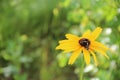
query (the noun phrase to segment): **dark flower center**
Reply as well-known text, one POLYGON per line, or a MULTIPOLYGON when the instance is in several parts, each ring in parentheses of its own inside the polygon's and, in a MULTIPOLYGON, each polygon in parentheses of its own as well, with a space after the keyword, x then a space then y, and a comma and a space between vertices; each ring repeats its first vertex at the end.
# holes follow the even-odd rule
POLYGON ((89 49, 90 41, 88 39, 84 38, 83 38, 79 40, 79 44, 88 50, 89 49))

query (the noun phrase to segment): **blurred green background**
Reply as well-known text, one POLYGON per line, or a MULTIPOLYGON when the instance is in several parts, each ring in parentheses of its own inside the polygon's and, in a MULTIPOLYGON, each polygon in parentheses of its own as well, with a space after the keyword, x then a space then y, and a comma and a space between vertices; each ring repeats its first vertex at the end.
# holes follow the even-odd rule
POLYGON ((79 57, 74 64, 69 66, 67 63, 71 53, 66 54, 62 54, 62 51, 56 51, 55 48, 58 44, 58 40, 65 39, 65 33, 71 33, 80 36, 88 29, 93 30, 98 26, 100 26, 104 29, 98 40, 102 43, 108 46, 112 50, 107 52, 111 60, 108 60, 102 56, 98 52, 97 56, 99 63, 99 65, 95 67, 91 56, 91 64, 84 67, 84 80, 120 80, 120 24, 120 0, 0 0, 0 80, 79 80, 79 75, 81 68, 81 64, 80 60, 82 56, 79 57))

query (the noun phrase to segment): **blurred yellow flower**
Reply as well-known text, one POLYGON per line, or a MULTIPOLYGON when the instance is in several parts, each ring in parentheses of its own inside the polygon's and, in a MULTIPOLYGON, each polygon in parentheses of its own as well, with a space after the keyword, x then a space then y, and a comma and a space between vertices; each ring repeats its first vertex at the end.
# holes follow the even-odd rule
POLYGON ((73 53, 70 58, 68 64, 73 64, 78 56, 79 56, 80 53, 83 53, 84 54, 84 58, 87 65, 88 64, 90 63, 90 55, 91 53, 93 57, 96 65, 98 64, 95 53, 93 52, 95 51, 100 53, 105 56, 105 57, 109 59, 109 58, 106 54, 105 52, 109 49, 104 45, 96 41, 95 41, 100 34, 102 30, 102 28, 98 27, 92 32, 89 30, 86 31, 82 36, 83 37, 78 37, 74 35, 70 34, 67 34, 65 35, 67 39, 65 40, 63 40, 59 41, 59 45, 55 48, 58 49, 64 50, 64 52, 70 52, 72 51, 73 53))

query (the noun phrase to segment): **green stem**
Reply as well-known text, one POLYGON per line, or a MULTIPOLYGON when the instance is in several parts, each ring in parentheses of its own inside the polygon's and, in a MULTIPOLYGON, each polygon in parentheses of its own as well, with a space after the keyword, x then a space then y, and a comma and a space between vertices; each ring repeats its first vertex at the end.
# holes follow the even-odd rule
POLYGON ((82 60, 82 64, 80 70, 80 78, 78 79, 83 80, 85 79, 83 79, 84 67, 84 60, 82 60))

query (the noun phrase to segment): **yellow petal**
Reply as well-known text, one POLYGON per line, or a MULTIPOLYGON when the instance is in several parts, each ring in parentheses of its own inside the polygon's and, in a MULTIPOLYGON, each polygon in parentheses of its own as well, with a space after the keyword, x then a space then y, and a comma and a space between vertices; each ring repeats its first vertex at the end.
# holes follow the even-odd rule
POLYGON ((74 49, 65 49, 63 53, 72 52, 70 51, 75 51, 80 48, 82 47, 79 47, 81 46, 77 47, 74 49))
POLYGON ((81 46, 67 44, 60 44, 60 45, 55 48, 57 49, 68 50, 72 50, 71 51, 79 48, 81 46))
POLYGON ((102 50, 96 47, 92 47, 90 48, 100 53, 106 57, 108 60, 109 58, 106 53, 102 50))
POLYGON ((68 38, 70 40, 79 40, 80 38, 74 35, 70 34, 67 34, 65 35, 67 39, 68 38))
POLYGON ((61 49, 67 51, 72 51, 78 49, 80 46, 78 42, 79 41, 66 40, 62 40, 58 42, 61 44, 57 46, 56 49, 61 49))
POLYGON ((59 42, 60 44, 68 42, 70 40, 60 40, 59 42))
POLYGON ((90 36, 91 31, 89 30, 88 30, 82 35, 84 36, 81 36, 86 38, 90 36))
POLYGON ((81 47, 75 47, 77 48, 69 49, 62 49, 64 50, 64 54, 65 53, 69 52, 74 51, 80 48, 81 47))
POLYGON ((91 50, 90 51, 94 59, 96 65, 98 65, 98 64, 95 53, 91 50))
POLYGON ((91 40, 95 40, 100 34, 102 30, 102 28, 98 27, 91 33, 91 40))
POLYGON ((90 53, 85 49, 83 49, 84 58, 87 65, 90 63, 90 53))
POLYGON ((106 51, 109 50, 107 49, 109 48, 104 45, 96 41, 93 41, 91 45, 95 46, 93 47, 98 47, 106 51))
POLYGON ((73 64, 81 52, 82 50, 80 47, 78 50, 74 51, 74 52, 71 56, 69 60, 68 64, 73 64))
POLYGON ((79 40, 63 40, 59 41, 59 44, 74 44, 72 45, 76 44, 79 45, 79 40))

